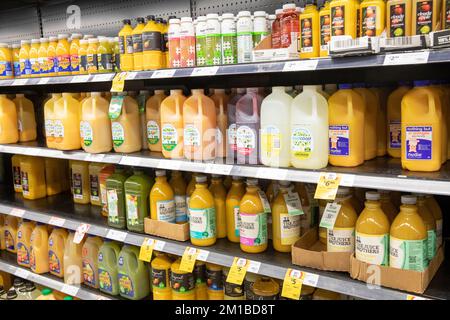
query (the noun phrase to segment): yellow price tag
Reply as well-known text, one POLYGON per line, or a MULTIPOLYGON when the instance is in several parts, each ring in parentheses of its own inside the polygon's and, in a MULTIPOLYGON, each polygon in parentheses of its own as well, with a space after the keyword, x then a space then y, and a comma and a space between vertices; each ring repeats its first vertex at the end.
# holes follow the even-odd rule
POLYGON ((147 262, 150 262, 152 257, 153 251, 155 244, 155 240, 147 238, 145 238, 142 244, 140 249, 139 260, 147 262))
POLYGON ((180 266, 180 270, 186 272, 190 273, 193 271, 197 257, 200 251, 195 248, 187 247, 184 252, 181 261, 180 266))
POLYGON ((242 284, 246 274, 248 266, 249 266, 249 260, 241 258, 235 257, 232 265, 230 269, 227 277, 226 282, 233 284, 240 285, 242 284))
POLYGON ((111 87, 111 92, 123 92, 125 83, 125 80, 127 76, 127 72, 123 72, 116 74, 116 75, 113 80, 112 89, 111 87))
POLYGON ((303 272, 293 269, 289 268, 286 272, 283 284, 281 296, 287 298, 297 300, 301 299, 300 298, 301 290, 303 282, 305 275, 303 272))
POLYGON ((314 199, 331 200, 335 200, 337 192, 341 179, 341 175, 334 173, 330 173, 322 172, 320 175, 315 194, 314 199))

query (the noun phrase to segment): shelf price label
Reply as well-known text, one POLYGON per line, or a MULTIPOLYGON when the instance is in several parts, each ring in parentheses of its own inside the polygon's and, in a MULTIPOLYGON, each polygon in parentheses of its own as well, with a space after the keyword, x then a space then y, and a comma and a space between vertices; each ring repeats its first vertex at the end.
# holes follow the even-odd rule
POLYGON ((233 263, 228 274, 226 281, 233 284, 240 285, 243 283, 247 270, 248 269, 251 261, 243 258, 234 257, 233 263))
POLYGON ((106 237, 106 238, 114 240, 121 242, 125 242, 124 241, 126 238, 127 234, 126 232, 110 229, 107 234, 106 237))
POLYGON ((64 224, 66 220, 62 218, 56 217, 51 217, 51 218, 48 223, 51 225, 53 225, 58 227, 62 227, 64 224))
POLYGON ((286 272, 283 283, 282 291, 281 296, 290 299, 299 300, 301 292, 303 282, 305 277, 305 273, 298 270, 288 268, 286 272))
POLYGON ((337 192, 341 179, 341 174, 322 172, 320 174, 316 189, 314 199, 331 200, 335 200, 337 192))
POLYGON ((80 288, 72 285, 64 284, 61 290, 64 293, 70 296, 75 297, 77 295, 80 288))
POLYGON ((128 73, 126 72, 117 73, 113 80, 111 91, 112 92, 123 92, 125 84, 125 81, 128 75, 128 73))
POLYGON ((83 75, 79 76, 75 76, 71 79, 71 83, 81 83, 88 82, 90 78, 90 75, 83 75))
POLYGON ((51 78, 41 78, 38 83, 40 85, 44 85, 48 83, 50 79, 51 78))
POLYGON ((15 216, 21 218, 24 216, 25 212, 25 210, 21 209, 20 209, 15 208, 10 211, 9 215, 15 216))
POLYGON ((211 67, 204 67, 194 68, 194 69, 191 74, 191 76, 212 76, 216 75, 219 69, 219 67, 217 66, 213 66, 211 67))
POLYGON ((190 247, 186 247, 186 248, 183 254, 180 265, 180 269, 181 271, 190 273, 194 270, 195 263, 199 254, 199 250, 195 248, 190 247))
POLYGON ((385 57, 383 65, 397 65, 420 64, 424 64, 428 62, 429 55, 429 51, 420 51, 416 52, 410 52, 394 54, 387 54, 385 57))
POLYGON ((312 59, 308 60, 300 60, 290 61, 285 63, 283 68, 283 72, 302 71, 312 71, 317 69, 318 63, 319 60, 315 59, 312 59))
POLYGON ((18 277, 26 280, 29 277, 30 273, 30 272, 21 268, 18 268, 14 271, 14 275, 18 277))
POLYGON ((157 70, 152 73, 151 78, 153 79, 168 78, 172 78, 174 75, 176 71, 176 69, 164 69, 160 70, 157 70))
POLYGON ((12 84, 12 86, 19 86, 26 85, 28 81, 28 79, 15 79, 12 84))
POLYGON ((155 245, 156 240, 148 238, 145 238, 142 244, 140 249, 139 260, 146 262, 150 262, 152 257, 153 252, 155 245))
POLYGON ((90 225, 88 224, 82 224, 77 228, 73 241, 73 243, 78 244, 80 244, 82 241, 85 235, 88 231, 90 227, 90 225))

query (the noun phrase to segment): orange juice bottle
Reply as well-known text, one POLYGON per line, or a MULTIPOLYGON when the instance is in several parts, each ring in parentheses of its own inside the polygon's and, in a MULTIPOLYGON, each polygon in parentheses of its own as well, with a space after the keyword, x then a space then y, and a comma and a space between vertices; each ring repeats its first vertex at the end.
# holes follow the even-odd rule
POLYGON ((49 37, 49 43, 47 49, 47 62, 48 76, 56 76, 59 68, 58 65, 58 59, 56 53, 56 49, 58 41, 58 37, 49 37))
POLYGON ((41 76, 48 76, 49 74, 47 52, 48 51, 49 39, 47 38, 40 38, 40 46, 38 52, 38 61, 40 69, 40 72, 41 76))
POLYGON ((216 157, 222 158, 226 156, 227 139, 228 117, 228 102, 229 98, 225 93, 225 89, 214 89, 214 93, 210 98, 214 101, 216 110, 217 130, 216 135, 216 157))
POLYGON ((318 57, 320 49, 319 26, 319 13, 316 6, 316 2, 312 0, 307 0, 305 10, 299 15, 300 23, 299 45, 300 59, 318 57))
POLYGON ((361 96, 351 89, 351 85, 346 84, 339 85, 340 90, 333 94, 328 100, 329 106, 329 128, 330 150, 329 161, 331 165, 338 166, 352 167, 360 165, 364 162, 365 154, 365 148, 364 123, 365 103, 361 96))
POLYGON ((245 193, 245 186, 242 180, 238 177, 233 176, 232 185, 228 192, 226 199, 226 216, 227 236, 228 240, 232 242, 239 243, 240 241, 239 237, 240 233, 240 221, 239 208, 240 202, 245 193))
POLYGON ((423 35, 428 34, 432 31, 436 31, 440 18, 440 0, 412 0, 412 16, 411 25, 412 23, 411 34, 414 35, 423 35))
POLYGON ((426 203, 434 218, 436 223, 436 228, 437 248, 438 248, 442 245, 443 241, 442 234, 443 224, 443 220, 442 211, 438 203, 433 195, 426 195, 426 203))
POLYGON ((389 191, 383 190, 378 190, 379 195, 380 193, 380 198, 381 208, 387 217, 390 223, 392 223, 397 215, 398 211, 396 207, 391 200, 390 193, 389 191))
POLYGON ((56 147, 54 131, 54 126, 55 116, 54 109, 56 101, 60 99, 63 95, 56 93, 52 94, 51 93, 51 97, 44 105, 44 110, 45 128, 46 144, 48 148, 50 148, 55 149, 56 147))
POLYGON ((19 139, 20 142, 25 142, 32 141, 36 140, 37 136, 36 127, 36 121, 35 117, 34 106, 31 100, 25 98, 24 94, 16 94, 16 98, 13 100, 16 106, 18 119, 19 139))
POLYGON ((18 118, 16 107, 13 101, 9 100, 5 94, 0 94, 0 143, 3 144, 11 143, 15 143, 19 141, 18 118))
POLYGON ((31 269, 34 273, 41 274, 49 272, 49 263, 48 236, 48 232, 47 225, 38 222, 31 235, 30 256, 30 265, 31 269))
POLYGON ((184 137, 184 154, 187 159, 204 161, 213 160, 216 154, 216 114, 214 102, 215 101, 204 95, 204 89, 194 89, 191 96, 184 102, 183 107, 184 137))
POLYGON ((137 24, 135 28, 134 28, 132 32, 133 50, 133 59, 134 65, 133 70, 136 71, 142 71, 143 69, 143 41, 142 32, 145 26, 145 22, 144 18, 140 17, 139 17, 135 20, 137 20, 137 24))
POLYGON ((358 24, 358 20, 359 0, 333 0, 330 2, 331 22, 331 36, 339 36, 346 35, 351 36, 354 40, 358 35, 357 29, 358 24))
POLYGON ((171 268, 170 277, 170 281, 172 292, 172 300, 196 300, 195 288, 195 284, 194 275, 191 273, 187 273, 180 270, 181 258, 179 258, 174 262, 172 263, 171 268))
POLYGON ((12 56, 14 71, 14 76, 15 78, 19 78, 21 77, 20 62, 19 54, 20 52, 20 44, 13 44, 12 47, 12 56))
POLYGON ((33 200, 38 199, 46 197, 46 192, 45 173, 43 169, 45 166, 45 162, 44 158, 26 156, 28 157, 22 157, 20 163, 22 186, 22 191, 24 199, 33 200))
POLYGON ((175 217, 176 213, 175 206, 174 193, 170 185, 167 181, 166 174, 166 170, 157 170, 155 173, 156 177, 155 182, 150 192, 150 211, 151 219, 155 220, 168 222, 171 223, 175 223, 176 219, 175 217))
POLYGON ((12 47, 6 43, 0 43, 0 79, 13 79, 14 77, 14 69, 13 64, 14 64, 12 52, 12 47))
POLYGON ((88 39, 88 46, 86 50, 86 67, 87 71, 89 74, 93 74, 98 73, 99 69, 98 52, 99 43, 99 39, 95 38, 92 38, 88 39))
POLYGON ((222 178, 218 175, 212 175, 211 184, 209 190, 213 196, 214 200, 214 204, 216 213, 216 218, 217 238, 219 239, 227 237, 226 212, 226 208, 225 204, 227 195, 225 187, 223 185, 222 178))
POLYGON ((21 77, 26 78, 32 77, 31 76, 32 71, 31 69, 30 54, 29 56, 30 48, 30 41, 28 40, 21 40, 21 47, 19 52, 20 68, 21 77))
POLYGON ((77 150, 81 148, 80 127, 79 123, 81 106, 78 100, 77 100, 69 93, 63 93, 61 98, 56 101, 54 105, 54 119, 53 126, 56 148, 60 150, 77 150))
POLYGON ((387 1, 379 0, 362 0, 359 12, 360 16, 359 20, 360 26, 359 26, 361 34, 359 35, 362 37, 366 36, 370 37, 375 36, 380 36, 385 30, 386 5, 385 2, 387 1))
MULTIPOLYGON (((434 89, 436 93, 439 97, 441 104, 442 112, 441 110, 443 119, 448 119, 448 115, 449 103, 447 93, 444 89, 440 86, 438 81, 432 81, 430 88, 434 89)), ((448 146, 448 134, 447 121, 443 120, 441 123, 442 132, 441 137, 442 146, 441 147, 442 152, 441 153, 442 163, 444 164, 447 160, 447 152, 445 152, 448 146)))
POLYGON ((22 193, 21 176, 20 164, 22 156, 20 155, 14 155, 11 157, 12 169, 12 174, 14 187, 14 191, 18 193, 22 193))
POLYGON ((427 253, 428 261, 431 261, 434 257, 436 253, 437 249, 437 242, 436 223, 435 219, 432 213, 429 209, 427 202, 426 196, 422 194, 417 194, 417 204, 418 212, 424 223, 427 229, 427 253))
POLYGON ((387 37, 397 37, 410 36, 412 27, 412 2, 403 0, 388 0, 386 4, 386 29, 387 37))
POLYGON ((29 56, 31 68, 31 77, 38 77, 40 76, 40 72, 39 57, 38 53, 40 46, 40 39, 32 39, 31 42, 31 46, 29 52, 29 56))
POLYGON ((170 286, 170 278, 172 261, 170 259, 166 254, 160 254, 151 261, 151 280, 153 296, 153 300, 172 300, 172 290, 170 286))
POLYGON ((101 238, 93 236, 88 236, 82 248, 83 282, 84 284, 93 288, 97 289, 99 288, 98 269, 98 257, 99 249, 103 243, 101 238))
POLYGON ((48 244, 49 250, 49 272, 54 275, 63 279, 64 275, 64 258, 65 244, 67 240, 68 234, 66 230, 61 228, 55 227, 50 235, 48 244))
POLYGON ((88 72, 87 65, 88 67, 87 60, 87 51, 89 44, 88 39, 80 39, 79 47, 78 51, 79 65, 79 74, 88 74, 88 72))
POLYGON ((321 8, 319 12, 320 42, 320 57, 325 57, 329 55, 329 43, 331 36, 330 12, 330 0, 326 0, 321 8))
POLYGON ((402 141, 401 145, 402 155, 402 168, 413 171, 436 171, 440 169, 442 160, 441 151, 442 145, 441 141, 442 123, 442 111, 439 97, 434 90, 428 87, 429 81, 415 81, 413 89, 406 93, 402 100, 402 110, 401 114, 402 124, 402 131, 401 135, 402 141))
POLYGON ((206 274, 207 292, 208 300, 224 300, 223 283, 223 279, 222 266, 217 265, 209 263, 206 263, 206 274))
POLYGON ((181 90, 170 90, 170 96, 163 100, 160 107, 161 117, 161 133, 162 153, 165 158, 179 159, 184 157, 183 132, 183 105, 186 99, 181 90))
POLYGON ((59 34, 58 37, 58 43, 56 47, 56 54, 58 61, 58 74, 59 76, 66 75, 71 75, 71 71, 70 50, 70 45, 68 40, 69 36, 66 34, 59 34))
POLYGON ((388 124, 387 129, 388 138, 387 145, 387 151, 390 156, 396 158, 401 158, 401 107, 401 103, 403 96, 411 89, 406 84, 402 84, 389 95, 387 105, 387 120, 388 124))
POLYGON ((17 240, 18 224, 18 220, 15 216, 11 216, 7 215, 4 219, 4 225, 3 229, 5 242, 5 246, 7 251, 13 253, 17 253, 17 240))
POLYGON ((216 221, 217 222, 214 198, 207 186, 207 177, 202 175, 196 177, 196 183, 195 190, 190 198, 188 205, 189 209, 189 216, 190 230, 191 244, 199 246, 209 246, 215 244, 217 236, 216 221))
POLYGON ((65 243, 64 258, 63 263, 64 277, 64 281, 66 284, 77 285, 83 283, 83 276, 82 253, 82 248, 85 240, 78 244, 74 244, 73 240, 76 232, 70 232, 65 243))
POLYGON ((163 55, 161 45, 162 41, 161 40, 163 29, 161 25, 155 21, 155 16, 149 15, 147 18, 147 23, 142 31, 143 47, 143 70, 151 70, 160 69, 162 66, 162 61, 163 55))
POLYGON ((89 167, 89 163, 82 161, 73 161, 71 166, 72 178, 73 202, 80 204, 86 204, 90 203, 90 190, 89 167))
POLYGON ((131 20, 125 19, 123 22, 123 27, 118 35, 119 37, 120 64, 121 71, 132 71, 134 67, 133 48, 133 40, 132 35, 133 29, 131 26, 131 20))
POLYGON ((164 90, 155 90, 154 95, 149 98, 146 103, 145 114, 146 112, 146 128, 148 148, 152 151, 157 152, 162 152, 161 141, 161 105, 162 101, 166 98, 164 90))
POLYGON ((371 264, 388 266, 389 250, 389 237, 390 223, 382 208, 380 200, 380 194, 375 192, 366 192, 366 197, 365 208, 356 221, 356 239, 355 248, 356 258, 361 261, 371 264))
POLYGON ((258 188, 258 179, 247 179, 247 184, 246 193, 241 200, 239 210, 239 214, 241 223, 240 228, 240 247, 242 251, 250 253, 261 253, 267 249, 267 213, 264 207, 268 205, 263 205, 263 201, 267 201, 263 192, 258 188))
POLYGON ((64 191, 62 184, 66 177, 63 173, 62 167, 64 168, 66 160, 51 158, 45 158, 45 172, 46 190, 47 196, 50 196, 58 194, 64 191))
MULTIPOLYGON (((193 173, 189 182, 186 189, 186 202, 188 207, 189 205, 190 198, 195 189, 196 181, 196 177, 197 177, 201 174, 196 173, 193 173)), ((189 209, 187 214, 189 215, 189 209)))
POLYGON ((71 38, 70 47, 70 51, 69 49, 70 54, 71 70, 73 75, 77 75, 80 74, 80 58, 79 53, 80 45, 80 41, 83 37, 83 35, 81 34, 72 34, 71 38))
POLYGON ((28 220, 24 220, 20 225, 17 232, 17 264, 29 268, 30 266, 30 255, 31 235, 34 228, 34 224, 28 220))
POLYGON ((181 172, 177 171, 171 171, 171 178, 169 182, 172 189, 174 193, 175 203, 175 222, 179 224, 187 223, 187 215, 186 192, 186 184, 182 176, 181 172))

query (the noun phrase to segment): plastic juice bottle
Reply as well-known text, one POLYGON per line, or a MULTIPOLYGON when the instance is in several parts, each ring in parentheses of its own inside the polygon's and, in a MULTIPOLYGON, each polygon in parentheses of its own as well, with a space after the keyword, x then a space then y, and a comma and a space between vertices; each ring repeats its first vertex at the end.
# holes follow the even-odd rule
POLYGON ((119 37, 114 37, 116 38, 111 38, 112 45, 114 49, 113 48, 114 56, 113 62, 114 64, 114 68, 115 72, 119 72, 121 71, 120 60, 121 54, 120 54, 119 37))
POLYGON ((166 97, 164 90, 155 90, 154 95, 147 100, 146 105, 146 129, 148 147, 151 151, 158 152, 162 152, 161 139, 161 105, 166 97))
POLYGON ((346 84, 339 85, 340 90, 333 94, 328 101, 329 107, 329 139, 330 143, 329 156, 329 161, 331 165, 337 166, 352 167, 360 165, 364 162, 365 154, 364 122, 365 114, 365 104, 363 98, 351 89, 351 85, 346 84))
POLYGON ((133 46, 133 39, 132 37, 133 29, 131 26, 131 20, 125 19, 123 22, 123 27, 118 34, 119 38, 120 63, 120 69, 123 71, 132 71, 134 67, 133 46))
POLYGON ((196 34, 196 65, 199 66, 205 66, 206 64, 206 27, 207 29, 206 22, 206 16, 199 16, 196 20, 195 32, 196 34))
POLYGON ((118 257, 118 270, 119 292, 122 297, 132 300, 139 300, 148 296, 150 292, 150 282, 148 268, 143 261, 139 260, 139 248, 131 245, 124 245, 118 257))
POLYGON ((15 143, 19 141, 18 120, 18 116, 17 112, 16 107, 13 101, 9 100, 5 94, 0 94, 0 143, 3 144, 11 143, 15 143))
POLYGON ((411 25, 412 23, 411 32, 412 35, 419 35, 428 34, 432 31, 436 31, 440 18, 440 5, 441 1, 435 0, 428 1, 420 0, 412 0, 412 16, 411 25))
POLYGON ((64 269, 64 282, 67 284, 77 285, 83 283, 83 278, 82 253, 82 249, 85 239, 79 244, 75 244, 73 241, 76 232, 69 232, 68 236, 65 243, 64 250, 63 271, 64 269))
POLYGON ((195 264, 193 272, 195 283, 195 290, 196 300, 208 300, 208 288, 207 284, 206 267, 206 263, 202 261, 197 260, 195 264))
POLYGON ((218 14, 214 13, 209 13, 206 17, 206 45, 205 49, 206 57, 206 65, 218 65, 222 64, 221 34, 220 23, 218 14))
POLYGON ((12 59, 14 71, 14 76, 15 78, 19 78, 21 77, 20 64, 20 60, 19 56, 20 50, 20 44, 13 44, 12 46, 12 50, 11 55, 12 53, 12 59))
POLYGON ((142 170, 135 170, 134 175, 128 178, 125 183, 126 214, 127 218, 127 230, 143 233, 144 231, 144 218, 148 217, 149 213, 149 195, 153 184, 153 180, 150 177, 146 176, 142 170))
POLYGON ((156 24, 160 30, 161 35, 160 38, 160 43, 161 41, 160 48, 161 48, 160 63, 159 69, 164 68, 166 68, 166 59, 168 59, 165 52, 167 47, 165 39, 169 40, 168 39, 168 29, 167 22, 162 18, 160 17, 155 19, 156 24))
POLYGON ((280 286, 278 282, 271 278, 265 277, 261 277, 256 280, 252 287, 252 300, 279 300, 280 286))
POLYGON ((22 157, 20 163, 22 186, 22 191, 24 199, 33 200, 38 199, 46 197, 46 192, 45 173, 43 169, 45 166, 45 159, 38 157, 22 157))
POLYGON ((171 171, 171 178, 169 182, 172 189, 174 193, 175 203, 175 222, 179 224, 187 223, 187 215, 186 192, 186 184, 182 176, 181 172, 177 171, 171 171))
POLYGON ((118 263, 118 259, 121 249, 119 244, 108 239, 105 239, 103 243, 100 247, 98 251, 98 279, 99 287, 100 291, 115 296, 119 294, 118 269, 117 270, 118 263))
POLYGON ((331 36, 339 36, 346 35, 350 36, 354 39, 358 36, 357 32, 358 26, 358 18, 359 2, 355 0, 333 0, 330 2, 331 20, 331 36))
POLYGON ((258 47, 261 42, 267 37, 269 33, 268 24, 268 14, 264 11, 255 11, 252 18, 253 22, 253 43, 255 48, 258 47))
POLYGON ((38 56, 38 53, 40 45, 40 39, 32 39, 31 42, 31 46, 29 52, 29 56, 31 68, 31 77, 39 77, 40 75, 40 68, 38 56))
POLYGON ((179 258, 171 264, 170 282, 172 290, 172 300, 196 300, 195 287, 195 282, 193 273, 188 273, 184 272, 179 269, 181 261, 181 258, 179 258))
POLYGON ((412 27, 412 1, 398 0, 388 0, 386 4, 386 31, 387 37, 397 37, 410 36, 412 27))
POLYGON ((261 277, 259 275, 248 272, 247 271, 243 284, 244 286, 245 300, 253 300, 253 295, 254 297, 253 291, 253 289, 252 291, 254 283, 261 277))
POLYGON ((28 40, 21 40, 21 47, 19 52, 20 68, 21 77, 26 78, 32 77, 31 76, 32 71, 31 69, 31 65, 29 53, 30 51, 30 43, 32 43, 28 40))
POLYGON ((299 15, 300 23, 299 41, 300 51, 300 58, 310 58, 319 57, 320 53, 320 39, 319 12, 313 0, 307 0, 305 10, 299 15))
MULTIPOLYGON (((436 93, 440 98, 442 114, 443 119, 448 119, 449 115, 448 114, 449 105, 448 98, 446 91, 439 85, 437 81, 433 81, 430 88, 434 89, 436 93)), ((447 152, 444 151, 448 148, 448 134, 447 121, 443 120, 441 123, 442 132, 441 137, 442 146, 441 147, 441 155, 443 165, 447 160, 447 152)))
POLYGON ((160 107, 161 117, 161 129, 162 153, 165 158, 172 158, 177 159, 182 158, 184 154, 183 135, 183 105, 186 99, 182 93, 182 90, 170 90, 170 96, 163 100, 160 107))
POLYGON ((245 195, 241 199, 239 210, 240 222, 240 247, 242 251, 250 253, 261 253, 267 249, 267 214, 264 209, 262 197, 265 194, 258 188, 258 180, 254 179, 247 179, 247 186, 245 195))
MULTIPOLYGON (((186 189, 186 202, 188 207, 189 205, 190 198, 195 189, 196 181, 196 177, 197 177, 201 174, 195 173, 193 173, 189 182, 186 189)), ((189 211, 188 214, 189 216, 189 211)))
POLYGON ((233 163, 236 158, 237 151, 236 136, 236 105, 240 98, 245 95, 246 89, 242 88, 238 88, 235 95, 230 98, 228 102, 228 117, 227 142, 227 146, 226 150, 227 154, 227 162, 233 163))
POLYGON ((81 106, 79 101, 72 97, 71 93, 63 93, 61 98, 56 101, 54 105, 54 133, 56 148, 60 150, 77 150, 81 148, 80 135, 80 128, 79 123, 81 106))
POLYGON ((405 85, 401 85, 389 95, 387 105, 387 120, 388 124, 387 129, 387 133, 389 138, 387 142, 387 151, 390 156, 396 158, 401 158, 401 117, 401 103, 403 96, 411 89, 405 85))
POLYGON ((427 229, 425 224, 419 214, 416 204, 417 200, 415 196, 401 196, 402 205, 400 211, 391 226, 390 231, 390 255, 389 259, 390 263, 390 267, 409 270, 422 271, 427 267, 427 229))
POLYGON ((49 72, 48 63, 48 54, 47 54, 49 43, 49 39, 47 38, 40 38, 40 44, 38 52, 38 60, 40 71, 40 75, 43 76, 48 76, 49 72))
POLYGON ((48 232, 47 225, 38 222, 31 235, 30 250, 30 268, 34 273, 41 274, 49 272, 49 257, 48 236, 48 232))
POLYGON ((378 87, 373 87, 368 89, 375 95, 376 99, 375 101, 378 106, 377 119, 376 125, 377 135, 377 156, 385 156, 387 152, 386 146, 387 144, 386 128, 387 126, 386 122, 387 116, 387 98, 383 91, 383 89, 378 87))
POLYGON ((363 0, 361 3, 359 12, 360 16, 359 21, 360 24, 359 29, 362 36, 366 36, 370 37, 375 36, 379 36, 385 31, 386 23, 385 25, 386 10, 386 6, 385 1, 381 0, 363 0))
POLYGON ((153 300, 172 300, 172 290, 170 286, 170 279, 172 260, 165 254, 161 254, 154 258, 151 262, 151 277, 150 281, 152 286, 153 300))
POLYGON ((45 131, 46 141, 47 147, 50 148, 54 149, 56 148, 54 126, 55 116, 54 109, 56 101, 60 99, 63 96, 60 94, 51 94, 51 97, 44 105, 45 131))
POLYGON ((298 37, 300 29, 299 26, 299 18, 298 14, 296 10, 296 6, 294 3, 290 3, 283 5, 283 12, 281 16, 280 24, 281 28, 281 48, 287 48, 294 44, 297 50, 297 45, 298 37))
POLYGON ((10 216, 6 215, 4 219, 4 225, 3 229, 5 241, 5 246, 7 251, 13 253, 17 253, 17 241, 18 223, 18 219, 14 216, 10 216))
POLYGON ((157 170, 155 174, 156 174, 156 181, 151 189, 150 194, 150 211, 151 219, 161 221, 172 223, 175 223, 176 219, 176 210, 175 206, 174 193, 170 185, 167 181, 166 174, 166 170, 157 170))
POLYGON ((327 166, 328 160, 328 137, 327 133, 328 119, 328 104, 326 99, 317 90, 316 86, 303 86, 303 92, 293 100, 291 112, 289 116, 291 120, 290 129, 290 151, 291 157, 290 162, 295 168, 310 169, 319 169, 327 166))
POLYGON ((80 58, 79 53, 80 43, 80 39, 82 39, 83 35, 81 34, 72 34, 71 39, 69 53, 70 51, 70 55, 71 69, 73 75, 77 75, 80 74, 80 58))
POLYGON ((90 197, 90 201, 91 205, 100 206, 101 206, 100 175, 100 173, 105 166, 105 164, 91 162, 93 163, 89 163, 89 181, 90 197))
POLYGON ((159 69, 163 66, 161 64, 162 60, 161 35, 163 31, 159 23, 155 22, 155 16, 149 15, 147 18, 147 23, 142 31, 143 45, 143 66, 144 70, 152 70, 159 69))
POLYGON ((49 261, 49 272, 54 275, 63 279, 64 275, 64 258, 65 246, 68 236, 68 232, 64 229, 59 228, 55 227, 50 235, 48 243, 49 253, 48 251, 49 261))
POLYGON ((137 24, 135 28, 134 28, 132 32, 133 53, 133 70, 136 71, 142 71, 143 69, 143 41, 142 32, 145 26, 145 19, 141 17, 137 17, 139 18, 136 18, 137 22, 137 24))
POLYGON ((21 176, 20 164, 22 156, 20 155, 14 155, 11 157, 12 169, 12 174, 14 187, 14 191, 18 193, 22 193, 21 176))
POLYGON ((429 209, 426 196, 418 193, 417 198, 417 204, 418 212, 424 223, 427 229, 427 257, 429 263, 433 259, 436 254, 437 250, 437 241, 436 222, 434 217, 432 213, 429 209))
POLYGON ((69 36, 66 34, 59 34, 58 37, 58 43, 56 47, 56 54, 58 61, 58 74, 59 76, 66 75, 71 75, 71 71, 70 50, 70 45, 68 40, 69 36))
POLYGON ((223 276, 224 296, 223 300, 245 300, 245 298, 244 285, 238 285, 227 282, 226 280, 228 276, 230 268, 228 267, 223 267, 222 270, 223 276))
POLYGON ((49 42, 47 50, 47 60, 48 76, 56 76, 59 68, 58 63, 58 59, 56 53, 56 49, 58 42, 58 38, 56 37, 49 37, 49 42))
POLYGON ((276 9, 275 11, 276 19, 273 21, 272 26, 271 39, 272 45, 272 49, 276 49, 281 47, 281 27, 280 22, 281 24, 281 18, 283 11, 282 9, 276 9))
POLYGON ((388 218, 383 211, 380 200, 380 194, 375 192, 366 192, 366 197, 365 208, 356 221, 356 241, 355 248, 356 258, 361 261, 371 264, 388 266, 389 250, 389 234, 390 224, 388 218))
POLYGON ((31 235, 34 228, 34 224, 28 220, 24 220, 20 225, 17 232, 17 264, 29 268, 30 266, 30 255, 31 235))
POLYGON ((258 92, 258 88, 248 88, 246 95, 242 96, 236 104, 236 134, 237 156, 237 164, 258 164, 259 144, 260 116, 260 109, 263 98, 258 92))
POLYGON ((252 61, 251 53, 254 47, 253 38, 253 23, 250 11, 239 11, 237 18, 236 26, 237 34, 237 63, 247 63, 252 61))
POLYGON ((36 122, 34 108, 33 104, 30 99, 25 98, 24 94, 16 94, 16 98, 13 100, 16 106, 17 112, 18 121, 19 137, 19 141, 22 142, 34 141, 37 137, 36 126, 36 122))
POLYGON ((45 158, 45 170, 46 192, 47 196, 50 196, 58 194, 64 191, 62 184, 65 178, 66 178, 61 169, 64 168, 65 160, 52 158, 45 158))
POLYGON ((109 177, 114 173, 115 169, 113 165, 105 165, 101 170, 99 173, 98 177, 99 179, 100 197, 102 209, 102 215, 106 217, 108 217, 108 210, 107 191, 106 182, 109 177))
POLYGON ((98 289, 99 287, 98 261, 98 255, 99 249, 104 242, 98 237, 91 236, 89 235, 82 248, 83 282, 86 285, 98 289))
POLYGON ((179 21, 181 21, 180 30, 180 51, 181 49, 180 58, 180 67, 195 67, 196 57, 195 52, 196 48, 195 29, 193 22, 191 17, 184 17, 179 21))
POLYGON ((331 32, 330 13, 331 15, 330 8, 330 0, 326 0, 323 5, 320 9, 319 14, 319 21, 320 51, 319 53, 320 57, 325 57, 329 55, 329 42, 331 38, 331 32))
POLYGON ((214 101, 208 97, 204 95, 203 89, 192 90, 192 96, 185 100, 183 107, 184 139, 184 155, 187 159, 205 161, 212 160, 215 158, 216 150, 216 114, 214 101))
POLYGON ((79 61, 79 74, 84 74, 82 75, 88 74, 87 65, 87 50, 89 45, 88 40, 89 39, 81 39, 79 45, 78 53, 79 61))
POLYGON ((106 179, 107 205, 108 203, 108 225, 117 228, 122 229, 126 229, 126 210, 125 193, 124 186, 125 182, 128 177, 124 169, 120 168, 116 168, 114 173, 106 179))
POLYGON ((436 171, 440 169, 442 160, 441 151, 442 146, 441 139, 442 125, 441 121, 442 111, 439 97, 433 89, 428 87, 429 81, 417 81, 413 83, 415 87, 405 94, 402 100, 402 110, 401 114, 402 124, 402 131, 401 135, 402 141, 401 145, 402 155, 402 167, 412 171, 436 171))
POLYGON ((227 135, 226 131, 228 126, 228 116, 227 109, 229 97, 226 94, 224 89, 214 89, 214 93, 210 97, 214 102, 216 109, 217 130, 216 133, 216 157, 224 158, 226 154, 227 140, 227 135))
POLYGON ((223 277, 222 266, 217 265, 208 263, 206 265, 206 274, 207 290, 208 300, 224 300, 223 281, 223 277))
POLYGON ((89 166, 89 162, 79 161, 73 161, 71 166, 72 178, 73 202, 80 204, 86 204, 90 203, 90 183, 89 166))
POLYGON ((379 195, 380 193, 380 198, 381 208, 387 217, 389 221, 389 224, 393 222, 398 212, 398 211, 395 206, 392 202, 391 200, 389 191, 382 190, 378 190, 379 195))
POLYGON ((208 189, 206 176, 197 176, 195 190, 192 194, 188 203, 189 211, 190 232, 191 242, 193 245, 202 246, 209 246, 215 244, 217 237, 217 221, 214 197, 208 189))
POLYGON ((174 18, 173 19, 169 19, 168 40, 169 67, 170 68, 177 68, 181 67, 181 51, 180 34, 181 28, 180 19, 174 18))
POLYGON ((212 175, 211 183, 209 187, 209 191, 210 191, 214 199, 214 205, 216 213, 216 218, 217 238, 219 239, 227 237, 226 212, 226 205, 225 205, 227 193, 225 188, 223 185, 222 178, 218 175, 212 175))
POLYGON ((92 38, 88 39, 88 46, 86 52, 87 71, 89 74, 93 74, 98 73, 99 69, 98 54, 99 40, 96 38, 92 38))
POLYGON ((113 72, 113 66, 112 59, 113 51, 110 45, 109 38, 105 37, 98 37, 99 45, 98 43, 97 54, 98 72, 101 73, 109 73, 113 72))

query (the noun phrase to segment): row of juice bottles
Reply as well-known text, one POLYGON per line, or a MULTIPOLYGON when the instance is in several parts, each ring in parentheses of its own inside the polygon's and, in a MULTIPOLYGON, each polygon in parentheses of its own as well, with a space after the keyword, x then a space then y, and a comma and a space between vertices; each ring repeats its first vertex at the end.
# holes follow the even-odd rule
MULTIPOLYGON (((17 300, 21 301, 40 300, 62 300, 69 301, 74 300, 73 297, 69 296, 57 291, 55 291, 49 288, 42 288, 38 285, 32 282, 20 278, 16 278, 13 280, 13 284, 10 288, 6 288, 0 285, 0 300, 17 300)), ((13 276, 7 275, 11 278, 13 276)))

